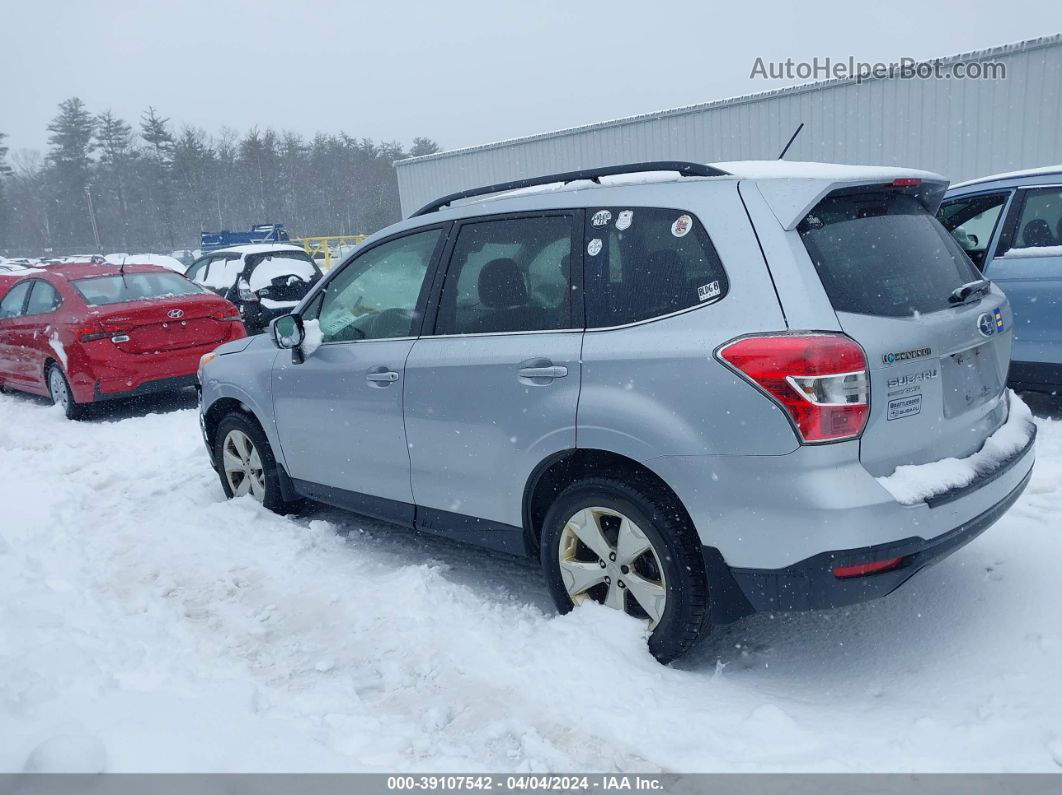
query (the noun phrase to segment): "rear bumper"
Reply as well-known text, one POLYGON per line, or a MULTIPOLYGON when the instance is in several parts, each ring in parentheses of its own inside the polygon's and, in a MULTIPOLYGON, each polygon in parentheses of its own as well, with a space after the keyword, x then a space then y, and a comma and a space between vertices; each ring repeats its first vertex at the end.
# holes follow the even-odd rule
POLYGON ((99 392, 98 384, 93 398, 94 402, 116 399, 121 399, 177 391, 195 386, 197 382, 195 374, 148 381, 142 383, 134 389, 120 392, 99 392))
POLYGON ((845 606, 887 595, 898 588, 918 572, 954 552, 984 532, 1010 508, 1027 486, 1032 473, 1031 468, 1005 498, 987 510, 943 534, 928 540, 914 537, 895 542, 849 550, 825 552, 783 569, 767 570, 731 568, 729 572, 748 606, 731 605, 728 610, 739 613, 776 610, 805 610, 845 606), (902 558, 898 567, 878 573, 842 579, 834 575, 834 568, 894 559, 902 558))
POLYGON ((116 350, 110 342, 105 340, 80 345, 70 356, 70 381, 75 400, 79 403, 84 403, 156 393, 193 385, 201 356, 210 352, 226 342, 245 336, 242 324, 235 323, 230 339, 182 349, 146 354, 131 354, 116 350), (103 350, 91 349, 92 345, 103 350))

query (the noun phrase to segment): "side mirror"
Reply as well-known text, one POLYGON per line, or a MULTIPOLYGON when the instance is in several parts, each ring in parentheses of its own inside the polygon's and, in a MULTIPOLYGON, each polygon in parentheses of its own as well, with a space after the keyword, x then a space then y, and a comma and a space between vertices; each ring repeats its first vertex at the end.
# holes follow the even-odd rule
POLYGON ((297 350, 305 338, 305 330, 301 316, 294 314, 288 314, 275 319, 270 324, 270 331, 275 345, 281 349, 297 350))

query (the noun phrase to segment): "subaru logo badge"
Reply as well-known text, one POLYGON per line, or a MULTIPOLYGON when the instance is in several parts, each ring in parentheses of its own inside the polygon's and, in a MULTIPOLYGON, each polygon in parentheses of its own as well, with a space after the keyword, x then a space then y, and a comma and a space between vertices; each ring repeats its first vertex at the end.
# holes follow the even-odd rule
POLYGON ((173 309, 168 312, 168 316, 172 319, 178 319, 184 316, 184 311, 180 309, 173 309))
POLYGON ((996 325, 995 321, 991 315, 987 313, 982 313, 978 318, 977 323, 977 327, 980 334, 985 337, 990 337, 996 332, 996 325))

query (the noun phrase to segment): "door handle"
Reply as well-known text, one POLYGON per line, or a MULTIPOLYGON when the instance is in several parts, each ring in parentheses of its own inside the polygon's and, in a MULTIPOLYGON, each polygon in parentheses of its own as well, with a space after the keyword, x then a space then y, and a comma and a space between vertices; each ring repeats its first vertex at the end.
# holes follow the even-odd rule
POLYGON ((554 379, 564 377, 569 373, 566 366, 542 366, 540 367, 526 367, 522 368, 518 371, 518 375, 522 378, 543 378, 554 379))
POLYGON ((384 370, 385 371, 371 372, 366 375, 366 380, 373 382, 391 383, 399 380, 399 375, 396 371, 384 370))

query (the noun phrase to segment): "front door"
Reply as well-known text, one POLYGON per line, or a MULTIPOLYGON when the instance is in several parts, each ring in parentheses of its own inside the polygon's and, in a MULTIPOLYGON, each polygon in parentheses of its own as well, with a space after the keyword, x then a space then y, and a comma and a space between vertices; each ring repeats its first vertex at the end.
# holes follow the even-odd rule
POLYGON ((13 386, 26 386, 26 352, 22 346, 22 318, 30 291, 33 285, 33 280, 25 280, 17 284, 9 290, 0 302, 0 383, 6 383, 13 386))
POLYGON ((409 454, 402 420, 405 363, 419 328, 428 275, 435 251, 440 248, 445 229, 437 227, 374 245, 333 275, 304 314, 307 333, 303 361, 297 364, 288 352, 280 351, 271 374, 275 417, 286 470, 302 493, 389 519, 412 520, 409 454))
MULTIPOLYGON (((491 532, 495 524, 520 527, 523 490, 534 467, 554 453, 575 447, 577 405, 580 383, 580 348, 582 339, 581 252, 577 243, 580 213, 569 211, 535 215, 469 220, 458 227, 440 295, 434 333, 422 336, 414 345, 406 366, 405 413, 418 525, 450 534, 491 532)), ((491 543, 480 534, 480 543, 491 543)))
POLYGON ((1010 380, 1035 382, 1045 380, 1055 384, 1062 373, 1062 188, 1056 187, 1019 190, 994 256, 987 267, 986 276, 999 285, 1010 301, 1014 315, 1014 339, 1010 380))

